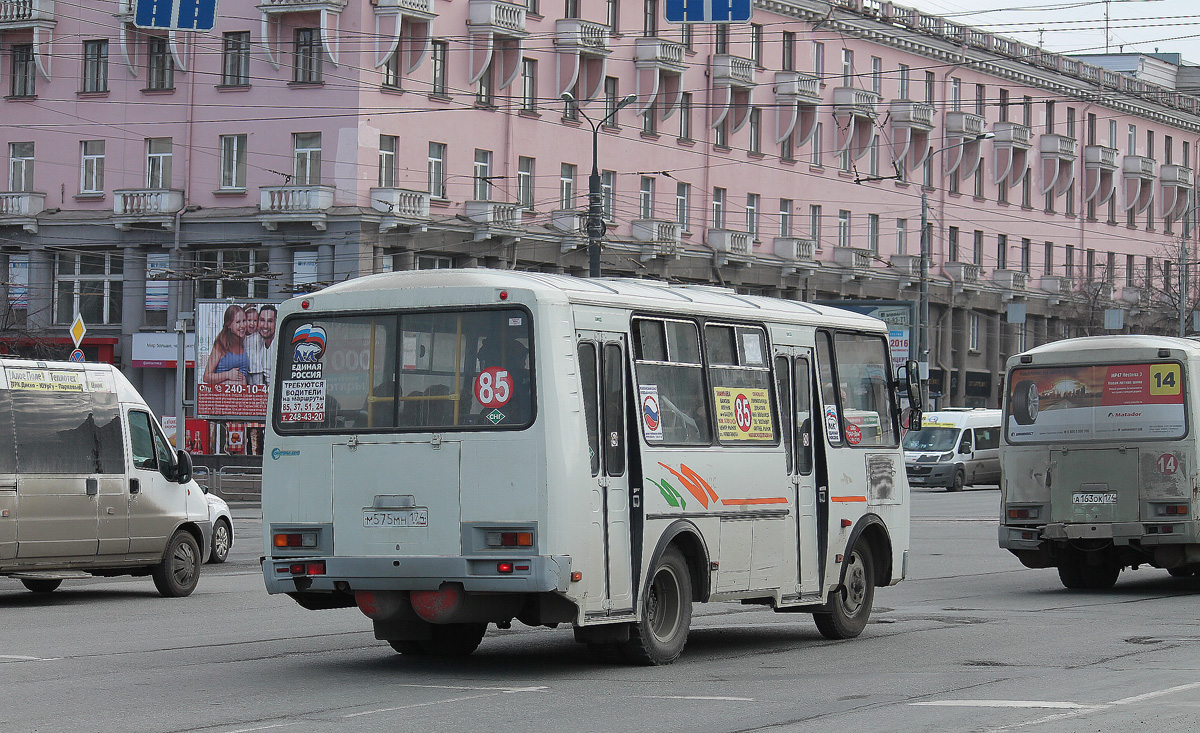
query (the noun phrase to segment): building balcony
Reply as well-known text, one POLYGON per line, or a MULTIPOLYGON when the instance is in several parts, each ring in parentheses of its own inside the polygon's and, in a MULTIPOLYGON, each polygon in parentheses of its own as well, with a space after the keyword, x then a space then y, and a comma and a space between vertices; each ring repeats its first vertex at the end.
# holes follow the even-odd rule
POLYGON ((911 128, 921 131, 928 132, 933 129, 935 109, 932 104, 907 100, 892 100, 890 104, 890 119, 893 127, 900 127, 911 128))
POLYGON ((848 87, 838 87, 833 90, 833 103, 835 115, 848 115, 855 117, 874 119, 877 114, 877 106, 881 98, 879 94, 868 90, 848 87))
POLYGON ((586 216, 587 215, 576 210, 552 210, 550 214, 549 227, 559 232, 571 234, 580 234, 585 230, 586 216))
POLYGON ((1084 156, 1085 168, 1094 168, 1102 170, 1115 171, 1119 166, 1117 149, 1095 145, 1084 146, 1084 156))
POLYGON ((489 32, 493 35, 516 38, 525 38, 528 34, 526 27, 526 5, 498 0, 470 0, 468 20, 472 33, 489 32))
POLYGON ((265 0, 256 7, 263 13, 269 15, 288 13, 310 12, 323 10, 331 12, 339 12, 347 5, 347 0, 265 0))
POLYGON ((0 0, 0 30, 14 30, 31 27, 34 25, 54 22, 55 6, 54 0, 0 0))
POLYGON ((823 103, 819 88, 820 82, 818 77, 795 71, 780 71, 775 73, 775 94, 780 99, 808 106, 815 106, 823 103))
POLYGON ((520 239, 515 235, 523 229, 520 207, 516 204, 501 202, 474 200, 464 201, 464 210, 467 218, 478 225, 474 233, 474 241, 481 241, 494 237, 507 237, 513 239, 520 239))
POLYGON ((842 278, 843 282, 864 277, 871 272, 876 257, 874 252, 870 250, 843 246, 833 246, 832 253, 834 262, 844 268, 842 278))
POLYGON ((1063 135, 1055 134, 1042 134, 1039 140, 1041 154, 1043 159, 1050 158, 1062 161, 1074 162, 1077 158, 1076 139, 1063 135))
POLYGON ((167 189, 129 189, 114 191, 114 210, 113 223, 119 230, 128 231, 133 224, 157 224, 173 230, 175 214, 184 207, 184 194, 183 190, 167 189))
POLYGON ((667 257, 678 257, 681 240, 681 231, 677 222, 655 219, 632 220, 631 225, 633 238, 641 244, 642 250, 641 260, 646 261, 660 256, 667 257))
POLYGON ((431 20, 436 17, 435 0, 373 0, 372 4, 376 13, 385 15, 398 14, 423 20, 431 20))
POLYGON ((1038 280, 1037 287, 1041 290, 1053 294, 1066 294, 1071 292, 1073 286, 1071 278, 1066 276, 1044 275, 1038 280))
POLYGON ((708 229, 707 243, 717 252, 717 262, 718 266, 730 264, 748 264, 753 254, 754 235, 748 232, 724 229, 708 229))
POLYGON ((268 186, 260 187, 260 201, 258 219, 268 230, 276 230, 279 223, 308 223, 322 232, 326 229, 327 210, 333 206, 335 190, 333 186, 317 185, 304 186, 268 186))
POLYGON ((982 276, 982 266, 977 264, 961 262, 947 262, 942 265, 943 273, 953 281, 959 284, 978 284, 982 276))
POLYGON ((947 138, 975 138, 985 133, 986 123, 985 118, 973 113, 958 111, 945 113, 945 134, 947 138))
POLYGON ((997 269, 993 271, 992 278, 993 282, 1001 287, 1010 290, 1018 290, 1022 291, 1026 289, 1028 282, 1028 274, 1022 271, 1006 269, 997 269))
POLYGON ((752 88, 755 84, 755 64, 751 59, 727 54, 717 54, 712 57, 712 80, 714 85, 724 85, 743 88, 752 88))
POLYGON ((567 49, 575 49, 584 54, 607 56, 611 51, 608 45, 610 30, 607 25, 579 19, 559 19, 556 24, 556 34, 554 42, 557 47, 567 49))
POLYGON ((1169 221, 1180 218, 1185 213, 1193 184, 1193 170, 1186 166, 1174 164, 1165 164, 1161 167, 1159 178, 1162 191, 1161 202, 1161 214, 1163 218, 1169 221))
POLYGON ((900 254, 894 254, 889 257, 889 266, 896 274, 905 278, 920 277, 920 269, 921 257, 918 255, 900 254))
POLYGON ((1142 296, 1142 288, 1130 285, 1126 285, 1121 288, 1118 299, 1131 305, 1136 305, 1141 302, 1142 296))
POLYGON ((1031 142, 1032 138, 1030 128, 1024 125, 1012 122, 997 122, 992 125, 992 131, 994 135, 993 142, 995 146, 1014 148, 1024 150, 1028 150, 1032 147, 1031 142))
POLYGON ((815 243, 812 239, 793 237, 779 237, 773 239, 773 249, 776 256, 782 259, 797 262, 815 262, 815 243))
POLYGON ((1122 163, 1122 168, 1123 174, 1127 177, 1134 177, 1149 180, 1155 179, 1155 160, 1146 156, 1124 155, 1122 163))
POLYGON ((660 70, 680 75, 686 68, 684 61, 684 46, 680 43, 656 37, 640 37, 636 39, 635 64, 638 68, 656 68, 660 70))
POLYGON ((1192 188, 1193 173, 1192 169, 1186 166, 1174 164, 1165 164, 1160 168, 1159 177, 1163 186, 1170 186, 1188 189, 1192 188))
POLYGON ((20 226, 33 235, 38 232, 37 217, 44 209, 46 194, 30 192, 5 192, 0 194, 0 226, 20 226))
POLYGON ((430 218, 430 196, 429 192, 395 188, 370 188, 371 207, 383 214, 380 224, 380 231, 384 232, 401 227, 424 231, 430 218))

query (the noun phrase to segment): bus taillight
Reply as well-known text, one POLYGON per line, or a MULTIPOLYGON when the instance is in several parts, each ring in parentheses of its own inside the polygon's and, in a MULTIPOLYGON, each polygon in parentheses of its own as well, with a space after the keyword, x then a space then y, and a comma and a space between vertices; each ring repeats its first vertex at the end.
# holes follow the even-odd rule
POLYGON ((532 547, 532 532, 488 532, 486 537, 487 547, 532 547))
POLYGON ((506 562, 502 561, 497 563, 497 572, 503 574, 511 574, 514 569, 514 563, 510 562, 506 562))
POLYGON ((1189 512, 1189 506, 1185 504, 1178 504, 1174 505, 1156 505, 1156 514, 1162 516, 1178 516, 1187 515, 1189 512))
POLYGON ((273 543, 275 547, 285 548, 298 547, 315 548, 317 545, 317 534, 314 532, 305 532, 301 533, 285 533, 275 534, 273 538, 273 543))

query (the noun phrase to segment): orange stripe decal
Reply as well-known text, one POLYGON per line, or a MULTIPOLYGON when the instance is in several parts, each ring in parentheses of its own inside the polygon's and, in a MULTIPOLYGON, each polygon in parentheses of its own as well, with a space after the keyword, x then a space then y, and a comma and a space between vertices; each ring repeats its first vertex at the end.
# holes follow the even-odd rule
POLYGON ((725 505, 737 506, 738 505, 752 505, 775 504, 784 504, 788 503, 787 498, 781 497, 776 497, 772 498, 760 498, 738 499, 722 499, 721 503, 725 505))
POLYGON ((866 502, 867 498, 864 496, 844 496, 842 497, 831 497, 831 500, 835 502, 866 502))

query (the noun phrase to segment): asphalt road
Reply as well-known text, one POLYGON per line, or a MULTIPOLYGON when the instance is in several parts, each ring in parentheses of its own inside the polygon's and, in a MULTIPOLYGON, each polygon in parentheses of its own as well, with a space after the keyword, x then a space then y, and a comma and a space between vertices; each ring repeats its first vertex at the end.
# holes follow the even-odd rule
POLYGON ((630 667, 592 659, 567 628, 491 630, 476 654, 462 661, 401 657, 373 638, 368 621, 355 609, 308 613, 286 598, 265 595, 257 566, 260 526, 255 507, 235 507, 238 541, 227 564, 207 567, 195 594, 188 599, 159 599, 149 579, 103 579, 69 582, 48 597, 28 593, 15 581, 0 579, 0 671, 0 730, 123 733, 146 731, 546 731, 1031 731, 1188 730, 1200 727, 1200 625, 1194 605, 1200 580, 1174 578, 1152 568, 1124 572, 1113 591, 1099 593, 1064 590, 1053 570, 1027 570, 996 546, 997 489, 983 488, 957 493, 914 489, 911 578, 877 593, 873 620, 859 640, 824 641, 809 617, 732 604, 698 605, 687 648, 677 664, 659 668, 630 667))

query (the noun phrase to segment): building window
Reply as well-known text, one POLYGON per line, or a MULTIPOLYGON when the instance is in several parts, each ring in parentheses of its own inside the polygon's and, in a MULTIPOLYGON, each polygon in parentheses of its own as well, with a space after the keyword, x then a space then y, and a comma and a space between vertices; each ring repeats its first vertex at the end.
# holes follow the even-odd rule
POLYGON ((1031 249, 1032 247, 1031 240, 1027 238, 1022 238, 1020 256, 1021 260, 1020 267, 1021 272, 1029 274, 1031 271, 1031 249))
POLYGON ((838 246, 843 247, 851 247, 851 212, 847 210, 839 210, 838 219, 838 246))
POLYGON ((81 143, 82 158, 81 165, 81 174, 80 193, 85 194, 98 194, 104 191, 105 140, 88 140, 81 143))
POLYGON ((293 81, 297 83, 320 83, 322 79, 322 65, 320 33, 318 29, 308 28, 300 28, 295 30, 294 37, 294 58, 293 81))
POLYGON ((601 193, 602 215, 606 220, 610 221, 614 220, 615 204, 615 171, 607 170, 601 171, 601 193))
POLYGON ((517 183, 517 202, 523 208, 531 210, 534 208, 534 177, 535 161, 533 157, 519 156, 518 160, 517 183))
POLYGON ((447 145, 439 142, 429 142, 427 168, 428 191, 433 199, 446 199, 446 159, 447 145))
POLYGON ((108 91, 108 40, 91 40, 84 42, 84 63, 82 85, 82 91, 93 93, 108 91))
POLYGON ((728 139, 729 133, 729 120, 728 115, 714 128, 714 146, 718 148, 729 149, 728 139))
POLYGON ((34 152, 35 146, 34 142, 14 142, 9 144, 9 192, 28 192, 33 191, 34 159, 34 152))
POLYGON ((975 229, 973 237, 973 263, 977 265, 982 265, 984 257, 984 231, 975 229))
POLYGON ((728 25, 715 25, 714 50, 716 54, 728 54, 729 33, 729 29, 728 25))
POLYGON ((580 19, 580 0, 565 0, 564 18, 569 19, 580 19))
POLYGON ((654 219, 654 178, 649 176, 641 176, 640 181, 639 208, 639 218, 645 220, 654 219))
POLYGON ((814 74, 819 80, 822 85, 825 83, 824 75, 825 71, 825 47, 823 42, 818 41, 814 41, 812 45, 813 53, 813 68, 814 74))
POLYGON ((398 49, 388 57, 381 70, 382 74, 381 85, 391 89, 400 89, 400 67, 401 51, 398 49))
POLYGON ((868 214, 867 221, 867 229, 868 249, 877 253, 879 250, 879 214, 868 214))
POLYGON ((713 188, 712 209, 712 227, 716 229, 724 229, 725 219, 725 211, 726 189, 718 187, 713 188))
POLYGON ((148 37, 147 42, 147 89, 154 90, 166 90, 173 89, 174 60, 169 48, 168 39, 164 37, 148 37))
POLYGON ((437 96, 446 96, 447 72, 448 42, 443 40, 432 41, 431 56, 432 79, 431 94, 437 96))
POLYGON ((675 202, 675 219, 681 231, 688 231, 690 223, 690 185, 683 182, 677 182, 675 202))
POLYGON ((609 28, 611 33, 616 34, 619 30, 619 0, 606 0, 606 24, 609 28))
POLYGON ((896 219, 896 249, 897 253, 903 255, 907 253, 907 242, 908 224, 907 219, 896 219))
POLYGON ((974 177, 974 197, 981 199, 985 197, 984 186, 984 174, 985 166, 983 160, 979 160, 974 177))
MULTIPOLYGON (((270 269, 268 263, 268 254, 265 250, 241 248, 222 250, 199 250, 195 252, 195 264, 199 268, 220 272, 227 276, 217 279, 196 281, 196 293, 198 298, 263 298, 267 296, 270 269)), ((315 280, 315 251, 311 256, 313 260, 312 272, 315 280)), ((298 260, 301 253, 296 253, 298 260)))
POLYGON ((520 111, 528 113, 537 113, 537 63, 535 59, 524 58, 522 62, 521 95, 521 104, 520 111))
POLYGON ((379 140, 378 171, 378 186, 382 188, 393 188, 396 184, 398 141, 398 137, 390 135, 380 135, 379 140))
POLYGON ((1025 174, 1022 180, 1022 207, 1028 209, 1032 209, 1032 177, 1028 168, 1026 168, 1025 174))
POLYGON ((1023 125, 1032 129, 1033 105, 1033 101, 1031 96, 1023 96, 1023 125))
POLYGON ((1064 275, 1069 279, 1075 276, 1074 270, 1075 268, 1074 245, 1066 245, 1064 255, 1064 275))
POLYGON ((746 212, 746 221, 747 231, 755 241, 758 239, 759 225, 760 195, 756 193, 751 193, 747 195, 746 212))
POLYGON ((904 100, 910 99, 910 67, 905 64, 899 64, 898 69, 898 98, 904 100))
POLYGON ((795 158, 794 133, 789 133, 780 143, 780 160, 783 162, 795 162, 795 158))
POLYGON ((34 62, 33 44, 16 44, 11 47, 11 69, 12 73, 11 86, 11 97, 27 97, 35 95, 36 66, 34 62))
POLYGON ((688 92, 684 92, 680 94, 679 111, 679 139, 690 141, 692 138, 692 93, 688 92))
POLYGON ((658 0, 644 0, 643 25, 643 36, 648 37, 653 37, 657 35, 658 19, 658 0))
POLYGON ((852 49, 842 48, 842 87, 850 87, 854 86, 854 53, 852 49))
POLYGON ((1095 268, 1096 270, 1095 249, 1088 249, 1086 252, 1086 281, 1091 282, 1096 281, 1095 268))
POLYGON ((563 99, 563 111, 562 115, 565 120, 579 120, 579 109, 578 102, 574 100, 567 100, 563 99))
POLYGON ((809 209, 809 234, 816 247, 820 247, 822 209, 821 205, 814 204, 810 204, 809 209))
POLYGON ((146 142, 146 189, 170 189, 172 180, 172 138, 148 138, 146 142))
POLYGON ((694 51, 694 29, 692 24, 681 24, 680 34, 681 32, 681 43, 687 51, 694 51))
POLYGON ((294 169, 293 180, 295 185, 302 186, 318 185, 321 180, 321 132, 293 134, 294 154, 294 169))
POLYGON ((241 134, 220 136, 220 189, 246 189, 246 155, 247 135, 241 134))
POLYGON ((949 262, 959 262, 959 235, 960 231, 958 227, 954 226, 949 226, 947 233, 947 257, 949 262))
POLYGON ((1007 234, 997 234, 997 269, 1007 269, 1007 234))
POLYGON ((1056 122, 1055 118, 1056 106, 1054 100, 1047 100, 1045 103, 1045 132, 1049 134, 1055 133, 1056 122))
MULTIPOLYGON (((492 151, 476 149, 474 153, 473 174, 473 199, 479 201, 491 201, 491 183, 492 151)), ((565 206, 561 208, 572 208, 565 206)))
POLYGON ((645 110, 641 116, 642 118, 641 133, 648 135, 657 135, 657 104, 652 102, 645 110))
POLYGON ((239 31, 224 34, 221 84, 228 86, 245 86, 250 84, 249 70, 250 54, 250 32, 239 31))
POLYGON ((982 84, 975 84, 975 113, 981 117, 985 116, 986 110, 986 86, 982 84))
POLYGON ((604 81, 604 115, 601 121, 602 126, 614 128, 618 126, 617 116, 619 111, 617 106, 619 102, 619 89, 617 77, 607 76, 604 81))
POLYGON ((787 71, 796 71, 796 36, 795 32, 789 31, 782 31, 782 70, 787 71))
POLYGON ((980 315, 971 312, 969 322, 969 350, 973 352, 978 352, 980 343, 980 315))
POLYGON ((482 106, 490 107, 494 105, 494 97, 493 64, 490 62, 484 70, 477 83, 475 104, 482 106))
POLYGON ((124 277, 122 253, 61 253, 55 253, 55 309, 54 320, 56 324, 70 324, 78 313, 87 324, 119 324, 121 320, 124 277))
POLYGON ((1003 122, 1007 122, 1009 118, 1009 111, 1010 97, 1009 90, 1004 88, 999 88, 998 111, 998 119, 1003 122))
POLYGON ((1135 287, 1135 271, 1136 267, 1135 262, 1135 256, 1131 254, 1126 254, 1125 277, 1125 287, 1135 287))
POLYGON ((565 210, 574 209, 576 204, 576 183, 577 167, 573 164, 562 163, 560 167, 560 174, 559 189, 560 199, 559 208, 565 210))
POLYGON ((924 96, 925 97, 924 101, 928 103, 933 103, 935 100, 935 94, 936 76, 934 71, 925 71, 924 96))
POLYGON ((750 24, 751 36, 751 61, 758 67, 762 67, 763 63, 763 26, 760 24, 750 24))
POLYGON ((960 78, 952 78, 950 88, 950 99, 952 111, 961 111, 962 92, 961 89, 962 86, 960 78))
POLYGON ((762 154, 762 149, 761 142, 762 136, 761 109, 756 107, 751 109, 749 116, 749 152, 753 154, 762 154))
POLYGON ((1105 280, 1111 285, 1115 283, 1116 267, 1116 252, 1107 252, 1105 280))
POLYGON ((1049 276, 1054 274, 1054 244, 1050 241, 1046 241, 1044 247, 1044 274, 1049 276))
POLYGON ((791 237, 793 225, 792 221, 794 204, 793 200, 781 198, 779 202, 779 237, 791 237))

